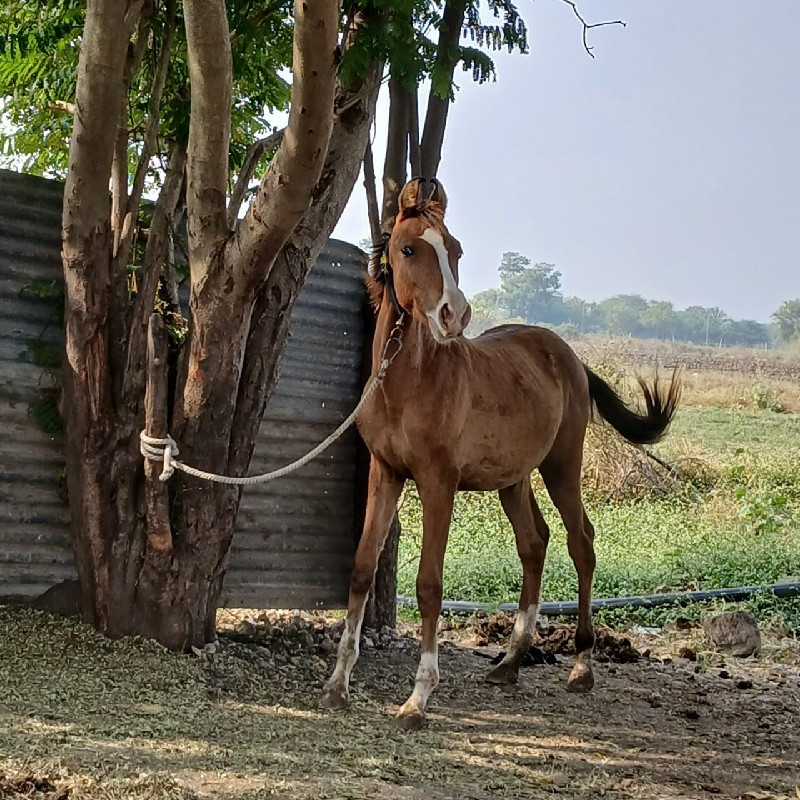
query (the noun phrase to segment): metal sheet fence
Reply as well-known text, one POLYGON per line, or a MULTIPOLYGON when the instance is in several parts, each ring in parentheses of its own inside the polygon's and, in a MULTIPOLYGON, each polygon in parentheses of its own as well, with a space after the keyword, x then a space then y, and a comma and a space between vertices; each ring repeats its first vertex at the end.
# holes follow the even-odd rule
MULTIPOLYGON (((75 577, 68 534, 68 510, 61 485, 63 458, 58 438, 46 434, 47 398, 53 394, 54 378, 42 355, 61 345, 61 329, 51 294, 61 286, 60 237, 62 183, 0 170, 0 601, 29 601, 60 580, 75 577)), ((337 607, 346 603, 348 577, 354 549, 357 436, 352 430, 317 459, 285 479, 245 489, 222 600, 227 607, 337 607)), ((282 375, 262 423, 250 473, 272 470, 304 454, 336 427, 359 400, 365 337, 361 250, 344 242, 331 240, 322 252, 296 304, 282 375)))

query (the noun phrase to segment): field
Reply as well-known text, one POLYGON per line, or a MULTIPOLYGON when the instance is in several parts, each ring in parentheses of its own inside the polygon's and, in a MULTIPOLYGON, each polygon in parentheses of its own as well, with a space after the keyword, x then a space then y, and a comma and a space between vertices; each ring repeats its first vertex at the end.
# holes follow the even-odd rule
MULTIPOLYGON (((352 688, 352 709, 339 715, 320 712, 316 700, 332 665, 342 616, 256 610, 220 611, 218 643, 197 655, 176 655, 141 639, 111 642, 77 621, 0 605, 0 799, 77 800, 373 800, 543 800, 550 797, 683 800, 796 800, 800 795, 800 601, 763 596, 746 603, 759 616, 764 644, 758 658, 736 659, 711 651, 699 621, 715 608, 707 605, 601 615, 596 653, 596 688, 590 695, 570 695, 563 690, 572 659, 572 630, 556 621, 538 634, 548 664, 522 669, 518 686, 499 688, 481 680, 512 626, 507 614, 442 621, 441 684, 433 696, 427 727, 414 735, 397 729, 392 718, 412 687, 418 654, 417 624, 408 616, 395 632, 367 632, 352 688), (659 629, 623 628, 633 621, 659 629)), ((605 426, 592 427, 586 466, 586 501, 598 531, 596 597, 771 582, 800 575, 800 402, 792 359, 776 359, 770 370, 750 371, 752 356, 744 355, 740 372, 704 369, 693 350, 683 406, 670 437, 653 451, 659 461, 624 445, 605 426)), ((458 500, 446 565, 446 596, 494 603, 518 600, 520 571, 510 532, 493 495, 463 495, 458 500)), ((554 532, 546 567, 545 600, 574 598, 575 580, 561 529, 540 485, 536 489, 554 532)), ((412 595, 421 536, 419 503, 409 490, 402 504, 401 591, 412 595)), ((618 353, 593 344, 586 358, 624 389, 631 371, 618 353)))
MULTIPOLYGON (((580 354, 630 396, 635 396, 632 378, 637 370, 648 376, 655 356, 664 365, 682 367, 685 387, 682 406, 667 439, 652 450, 663 465, 626 445, 606 426, 590 425, 585 475, 585 501, 596 530, 597 567, 594 596, 602 597, 771 583, 800 575, 800 381, 796 380, 800 362, 780 354, 719 355, 719 351, 686 347, 657 351, 656 345, 638 344, 639 351, 627 351, 617 342, 575 343, 580 354), (731 370, 738 357, 740 371, 731 370)), ((465 494, 458 497, 445 566, 445 597, 452 599, 501 603, 518 601, 521 573, 512 534, 495 495, 465 494)), ((535 482, 537 496, 553 532, 545 572, 543 600, 573 599, 576 595, 575 573, 567 553, 563 527, 542 486, 535 482)), ((404 496, 401 514, 404 532, 401 544, 400 594, 413 595, 421 539, 421 511, 413 488, 404 496)), ((772 595, 746 603, 763 619, 800 630, 800 600, 778 602, 772 595)), ((613 615, 616 623, 633 620, 655 625, 675 614, 674 609, 613 615)), ((694 608, 690 613, 698 615, 708 609, 694 608)))

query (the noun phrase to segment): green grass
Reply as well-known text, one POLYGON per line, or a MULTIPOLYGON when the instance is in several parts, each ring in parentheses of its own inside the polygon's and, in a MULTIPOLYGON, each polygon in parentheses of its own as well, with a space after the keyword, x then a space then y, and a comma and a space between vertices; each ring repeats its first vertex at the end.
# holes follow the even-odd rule
MULTIPOLYGON (((601 494, 585 496, 588 514, 595 524, 597 563, 594 586, 596 598, 766 583, 800 574, 800 417, 773 413, 690 408, 682 410, 669 441, 660 447, 660 455, 679 464, 690 443, 693 466, 682 489, 665 496, 645 492, 637 497, 612 502, 601 494)), ((521 569, 509 525, 494 494, 460 494, 457 499, 445 563, 444 592, 446 598, 494 603, 517 602, 521 585, 521 569)), ((557 514, 542 488, 536 494, 552 532, 544 574, 543 601, 576 598, 577 584, 574 568, 567 552, 565 531, 557 514)), ((400 547, 399 592, 413 596, 422 533, 420 504, 412 489, 402 508, 403 535, 400 547)), ((759 599, 750 605, 774 618, 776 613, 793 628, 800 628, 800 603, 771 599, 759 599)), ((676 611, 618 612, 615 620, 657 621, 676 611)))
MULTIPOLYGON (((680 408, 670 432, 670 438, 678 437, 690 440, 697 446, 720 455, 731 454, 738 448, 743 448, 752 453, 782 454, 784 460, 790 458, 793 450, 796 459, 800 454, 800 415, 783 414, 767 411, 756 412, 717 408, 688 408, 680 408)), ((669 438, 664 447, 670 448, 669 438)))

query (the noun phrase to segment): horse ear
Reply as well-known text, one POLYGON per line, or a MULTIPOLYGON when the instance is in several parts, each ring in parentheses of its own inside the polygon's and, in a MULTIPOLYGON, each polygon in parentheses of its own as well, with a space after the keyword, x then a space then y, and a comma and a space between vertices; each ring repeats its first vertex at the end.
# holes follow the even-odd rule
POLYGON ((441 207, 443 215, 446 210, 447 204, 447 196, 441 183, 436 179, 431 179, 431 183, 433 184, 434 188, 429 199, 430 203, 437 203, 441 207))
POLYGON ((421 200, 421 186, 424 180, 420 178, 415 178, 405 184, 400 194, 398 201, 399 210, 401 214, 415 208, 417 208, 421 200))

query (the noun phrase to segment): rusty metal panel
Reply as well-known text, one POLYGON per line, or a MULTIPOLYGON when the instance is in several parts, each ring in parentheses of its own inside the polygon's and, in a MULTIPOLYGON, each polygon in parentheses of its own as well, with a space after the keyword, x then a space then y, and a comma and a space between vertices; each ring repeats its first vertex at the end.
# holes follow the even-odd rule
MULTIPOLYGON (((0 170, 0 601, 30 601, 57 582, 75 576, 68 534, 68 514, 60 484, 64 458, 58 441, 46 434, 31 416, 31 407, 51 385, 52 377, 30 357, 31 341, 59 347, 62 339, 52 300, 37 299, 23 289, 33 283, 61 285, 60 225, 63 184, 0 170)), ((338 607, 345 604, 354 545, 356 434, 351 430, 317 459, 295 473, 277 481, 245 488, 222 598, 226 607, 338 607)), ((365 344, 363 309, 363 253, 346 242, 331 240, 322 252, 295 306, 282 376, 264 416, 250 472, 267 472, 298 458, 327 436, 353 408, 360 396, 362 356, 365 344)))

